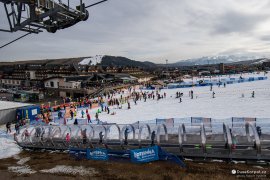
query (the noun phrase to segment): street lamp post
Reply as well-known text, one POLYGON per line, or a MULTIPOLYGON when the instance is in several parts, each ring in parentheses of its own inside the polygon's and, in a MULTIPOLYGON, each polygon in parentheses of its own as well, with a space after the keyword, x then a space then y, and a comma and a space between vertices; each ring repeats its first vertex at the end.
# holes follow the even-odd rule
POLYGON ((169 74, 168 65, 168 60, 166 58, 166 67, 167 71, 166 76, 168 80, 168 72, 169 74))

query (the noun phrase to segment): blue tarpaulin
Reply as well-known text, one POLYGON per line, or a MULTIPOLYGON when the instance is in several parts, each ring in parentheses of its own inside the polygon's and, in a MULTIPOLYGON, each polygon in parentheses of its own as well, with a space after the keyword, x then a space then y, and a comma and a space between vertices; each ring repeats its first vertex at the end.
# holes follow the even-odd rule
POLYGON ((168 153, 158 146, 151 146, 151 147, 139 149, 131 150, 112 150, 103 148, 91 149, 86 149, 70 148, 69 150, 69 154, 77 159, 85 159, 85 158, 89 160, 101 160, 106 161, 110 159, 110 160, 114 160, 117 158, 131 159, 132 162, 137 163, 147 163, 153 161, 162 160, 171 161, 181 166, 182 167, 186 167, 182 159, 175 155, 168 153))
POLYGON ((100 148, 96 149, 87 149, 87 155, 86 153, 87 159, 92 160, 100 160, 107 161, 109 159, 108 155, 108 151, 107 149, 103 149, 100 148))
POLYGON ((145 163, 153 161, 159 160, 158 151, 158 146, 154 146, 152 147, 139 149, 133 150, 130 151, 131 161, 135 163, 145 163))
POLYGON ((26 119, 30 119, 30 122, 35 120, 38 114, 40 114, 40 107, 38 106, 28 106, 26 107, 18 108, 16 111, 16 113, 18 120, 26 119))

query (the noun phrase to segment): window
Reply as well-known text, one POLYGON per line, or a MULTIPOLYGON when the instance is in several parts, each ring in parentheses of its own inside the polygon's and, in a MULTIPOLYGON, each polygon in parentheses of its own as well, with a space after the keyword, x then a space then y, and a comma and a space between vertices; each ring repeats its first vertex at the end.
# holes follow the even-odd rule
POLYGON ((54 87, 54 82, 52 80, 50 83, 50 87, 54 87))

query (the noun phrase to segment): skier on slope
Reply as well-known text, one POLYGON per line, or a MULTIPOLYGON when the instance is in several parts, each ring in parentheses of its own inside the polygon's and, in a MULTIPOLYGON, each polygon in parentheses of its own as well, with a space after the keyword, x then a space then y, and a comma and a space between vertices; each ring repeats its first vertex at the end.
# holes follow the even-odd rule
POLYGON ((73 124, 76 125, 78 125, 78 121, 77 118, 75 119, 73 124))
POLYGON ((252 98, 255 98, 255 91, 253 91, 252 94, 252 98))
POLYGON ((91 123, 91 117, 89 113, 87 113, 87 117, 88 123, 91 123))
POLYGON ((74 113, 71 109, 70 112, 71 120, 72 120, 74 116, 74 113))
POLYGON ((190 91, 191 97, 192 100, 193 98, 194 93, 193 90, 190 91))
POLYGON ((84 114, 85 114, 83 110, 81 112, 81 117, 84 118, 84 114))
POLYGON ((10 134, 11 132, 11 123, 9 121, 6 125, 7 131, 7 135, 9 130, 10 134))

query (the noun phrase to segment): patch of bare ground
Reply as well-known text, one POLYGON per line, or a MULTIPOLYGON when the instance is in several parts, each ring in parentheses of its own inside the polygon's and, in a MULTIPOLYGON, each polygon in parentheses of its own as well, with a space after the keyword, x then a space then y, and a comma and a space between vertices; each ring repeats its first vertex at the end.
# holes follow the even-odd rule
MULTIPOLYGON (((136 180, 140 179, 144 180, 168 180, 181 179, 185 180, 200 179, 210 179, 217 180, 236 179, 236 176, 231 173, 231 169, 246 170, 257 170, 261 167, 257 168, 251 165, 220 162, 201 163, 189 161, 185 162, 188 167, 184 169, 173 163, 169 162, 161 161, 144 164, 134 164, 127 162, 111 162, 80 160, 75 160, 65 153, 34 152, 24 151, 18 155, 21 159, 28 158, 22 166, 26 166, 37 173, 29 174, 21 174, 8 170, 9 167, 20 166, 18 158, 9 158, 0 160, 0 169, 1 179, 36 179, 40 180, 44 179, 48 180, 49 179, 91 179, 132 179, 136 180)), ((269 178, 270 170, 269 166, 263 166, 264 170, 266 170, 269 178)))

